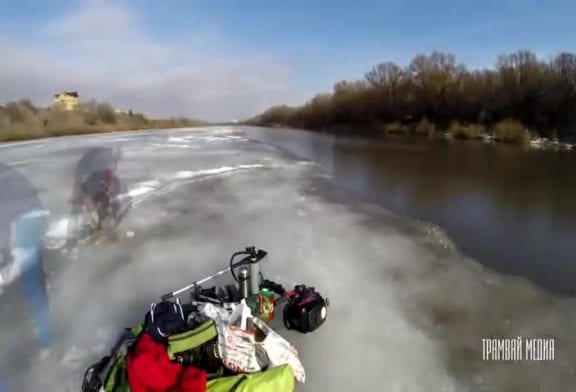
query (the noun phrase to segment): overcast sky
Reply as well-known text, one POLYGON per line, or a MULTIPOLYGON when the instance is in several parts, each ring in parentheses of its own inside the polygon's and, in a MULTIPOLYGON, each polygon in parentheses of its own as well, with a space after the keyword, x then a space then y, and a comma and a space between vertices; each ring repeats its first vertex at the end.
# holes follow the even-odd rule
POLYGON ((48 104, 53 94, 62 90, 78 90, 81 99, 107 101, 120 108, 138 110, 154 116, 183 115, 211 120, 245 119, 276 103, 300 104, 318 92, 328 92, 337 80, 359 78, 376 63, 391 60, 405 66, 416 53, 428 53, 435 49, 454 53, 461 61, 473 68, 491 66, 499 54, 526 48, 545 58, 561 51, 576 52, 576 1, 506 0, 465 1, 393 0, 384 1, 315 0, 1 0, 0 5, 0 102, 28 97, 38 104, 48 104))

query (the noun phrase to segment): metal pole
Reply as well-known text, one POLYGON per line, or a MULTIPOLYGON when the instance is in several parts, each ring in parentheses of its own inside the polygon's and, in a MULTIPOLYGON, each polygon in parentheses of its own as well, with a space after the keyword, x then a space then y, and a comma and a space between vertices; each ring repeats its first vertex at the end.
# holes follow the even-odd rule
POLYGON ((259 279, 260 281, 260 275, 259 262, 254 259, 249 264, 249 272, 250 290, 250 294, 253 295, 258 294, 259 290, 260 290, 259 286, 260 284, 259 279))
POLYGON ((230 271, 230 267, 220 271, 201 280, 195 282, 187 286, 166 295, 162 296, 162 300, 166 300, 170 298, 174 297, 197 286, 202 284, 219 276, 230 271))

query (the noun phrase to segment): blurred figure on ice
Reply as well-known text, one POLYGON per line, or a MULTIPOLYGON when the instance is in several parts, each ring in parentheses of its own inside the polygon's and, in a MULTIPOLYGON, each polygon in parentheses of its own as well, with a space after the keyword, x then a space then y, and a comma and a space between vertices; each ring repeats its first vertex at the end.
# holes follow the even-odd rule
MULTIPOLYGON (((88 226, 91 232, 100 231, 107 222, 114 229, 126 212, 128 200, 121 201, 123 189, 117 173, 118 167, 121 157, 121 150, 117 147, 93 147, 84 152, 74 169, 71 201, 72 205, 72 214, 76 221, 80 220, 80 216, 87 216, 89 220, 88 226)), ((76 224, 71 226, 72 231, 77 231, 83 229, 76 224)), ((72 233, 68 236, 74 241, 76 234, 72 233)))
POLYGON ((24 176, 14 169, 4 165, 0 164, 0 293, 10 285, 18 281, 21 287, 22 294, 29 306, 37 334, 39 344, 43 348, 47 348, 50 344, 52 336, 48 312, 48 304, 45 277, 42 260, 42 249, 44 232, 46 227, 46 218, 48 213, 43 207, 36 190, 24 176))

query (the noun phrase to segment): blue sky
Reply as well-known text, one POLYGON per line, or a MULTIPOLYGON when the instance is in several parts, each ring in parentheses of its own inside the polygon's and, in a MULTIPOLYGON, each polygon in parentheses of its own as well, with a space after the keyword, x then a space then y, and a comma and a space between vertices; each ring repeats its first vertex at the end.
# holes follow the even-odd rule
POLYGON ((472 2, 463 0, 432 1, 292 0, 165 0, 20 0, 0 2, 0 84, 8 87, 0 90, 0 101, 27 96, 43 104, 55 89, 78 89, 82 97, 110 100, 119 107, 130 107, 157 115, 190 115, 216 120, 250 116, 270 105, 282 103, 295 104, 301 103, 316 93, 329 91, 337 80, 359 78, 375 64, 385 61, 394 61, 405 66, 415 54, 439 50, 454 53, 460 61, 472 68, 492 66, 498 54, 527 48, 545 59, 562 51, 576 52, 576 1, 494 0, 472 2))

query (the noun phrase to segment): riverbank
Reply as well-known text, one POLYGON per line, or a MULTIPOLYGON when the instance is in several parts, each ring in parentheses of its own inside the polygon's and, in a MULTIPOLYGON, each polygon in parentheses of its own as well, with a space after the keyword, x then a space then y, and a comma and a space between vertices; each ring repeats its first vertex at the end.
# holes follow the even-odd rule
MULTIPOLYGON (((488 144, 496 144, 517 145, 526 148, 548 150, 576 150, 576 140, 568 141, 561 141, 554 139, 539 137, 521 126, 517 126, 518 131, 508 132, 504 137, 496 131, 477 124, 462 125, 454 121, 447 130, 440 130, 433 124, 423 121, 415 125, 404 125, 400 123, 390 123, 379 126, 354 126, 345 124, 324 126, 314 129, 300 128, 307 131, 340 136, 348 136, 364 138, 373 140, 402 139, 412 139, 446 140, 457 142, 474 142, 488 144)), ((266 124, 265 127, 276 129, 295 129, 289 126, 280 124, 266 124)), ((248 121, 245 125, 265 126, 254 122, 248 121)))
POLYGON ((506 143, 538 143, 539 138, 566 143, 576 143, 576 54, 562 53, 551 59, 540 59, 533 53, 521 51, 498 57, 495 68, 468 69, 450 53, 433 52, 429 55, 416 55, 409 64, 402 66, 389 62, 379 63, 358 80, 345 80, 336 82, 331 92, 317 94, 301 106, 274 106, 248 121, 253 125, 268 126, 279 124, 293 128, 309 130, 347 128, 377 137, 384 133, 408 133, 434 137, 437 133, 450 132, 454 137, 480 139, 487 135, 506 143))
POLYGON ((200 126, 207 124, 203 121, 184 118, 151 119, 143 114, 130 111, 117 111, 110 104, 92 102, 81 104, 75 110, 67 111, 55 108, 45 108, 37 107, 27 100, 22 100, 17 102, 12 102, 0 107, 0 142, 20 141, 50 137, 112 132, 133 131, 144 129, 163 129, 200 126))

